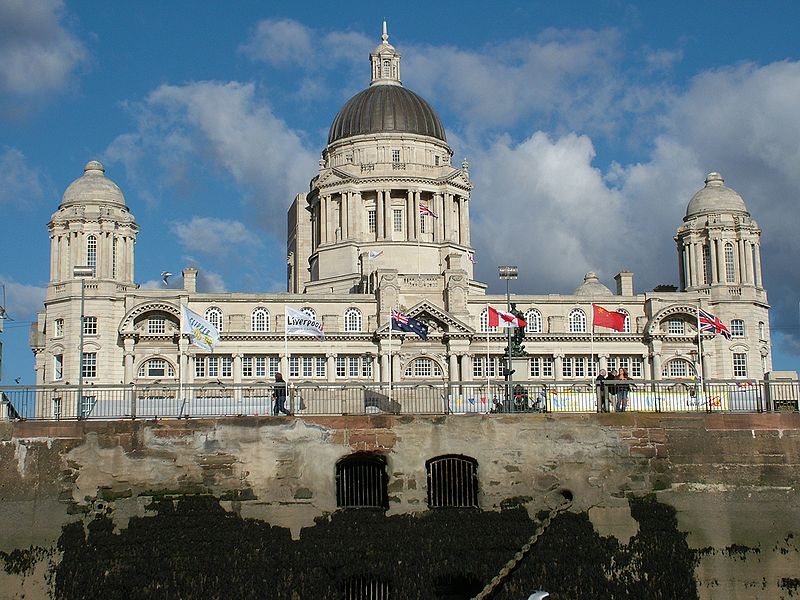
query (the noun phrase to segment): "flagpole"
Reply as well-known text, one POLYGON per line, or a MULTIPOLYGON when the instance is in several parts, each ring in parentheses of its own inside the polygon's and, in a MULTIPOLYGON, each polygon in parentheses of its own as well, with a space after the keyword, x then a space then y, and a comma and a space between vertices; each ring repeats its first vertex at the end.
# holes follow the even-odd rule
POLYGON ((417 239, 417 244, 418 272, 418 277, 421 276, 421 269, 420 248, 420 237, 418 234, 417 239))
POLYGON ((392 316, 392 309, 390 309, 389 330, 388 362, 388 374, 389 388, 388 395, 389 405, 391 408, 392 396, 392 378, 393 380, 392 371, 392 331, 393 327, 392 316))
POLYGON ((703 385, 703 370, 702 347, 701 335, 700 320, 700 308, 698 303, 696 314, 697 321, 698 341, 699 374, 700 386, 702 391, 703 385))
POLYGON ((286 387, 288 392, 288 386, 290 367, 290 360, 288 342, 288 324, 289 320, 288 311, 284 311, 288 314, 285 315, 284 338, 284 351, 286 358, 286 369, 284 375, 284 379, 286 382, 286 387))
POLYGON ((490 395, 491 391, 490 383, 489 366, 490 355, 489 348, 489 333, 490 329, 489 324, 489 305, 487 302, 487 311, 486 332, 487 336, 486 357, 486 365, 487 387, 487 411, 490 407, 489 404, 491 401, 490 395))
MULTIPOLYGON (((594 358, 595 354, 594 349, 594 304, 592 304, 592 311, 590 335, 590 349, 591 353, 590 360, 591 361, 589 366, 588 373, 592 373, 594 365, 594 358)), ((595 377, 598 375, 595 373, 595 377)))

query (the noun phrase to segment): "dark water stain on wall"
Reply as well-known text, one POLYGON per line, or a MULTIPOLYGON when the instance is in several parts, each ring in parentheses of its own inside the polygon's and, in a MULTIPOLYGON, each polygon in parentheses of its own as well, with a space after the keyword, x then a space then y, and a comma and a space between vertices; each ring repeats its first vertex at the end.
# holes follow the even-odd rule
MULTIPOLYGON (((382 511, 360 510, 340 511, 318 521, 315 527, 303 529, 299 540, 292 540, 288 530, 225 512, 214 497, 207 496, 184 497, 153 502, 154 517, 130 519, 127 529, 114 533, 111 519, 99 517, 87 526, 76 522, 64 527, 58 545, 63 557, 55 572, 55 597, 64 600, 101 597, 107 600, 225 598, 325 599, 342 598, 347 584, 370 581, 389 590, 389 598, 417 600, 472 598, 532 536, 537 524, 519 507, 497 512, 454 509, 432 510, 418 516, 404 515, 385 516, 382 511)), ((690 600, 698 596, 693 574, 696 558, 676 524, 674 509, 649 499, 631 500, 632 515, 639 523, 639 533, 626 544, 596 534, 586 514, 564 513, 554 519, 532 550, 491 596, 499 600, 519 600, 537 589, 549 590, 558 599, 690 600)))

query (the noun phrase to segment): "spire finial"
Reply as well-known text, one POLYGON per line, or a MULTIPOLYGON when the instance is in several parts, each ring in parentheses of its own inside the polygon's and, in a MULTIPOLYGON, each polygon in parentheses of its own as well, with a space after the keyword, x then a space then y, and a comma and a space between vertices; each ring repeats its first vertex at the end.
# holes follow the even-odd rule
POLYGON ((385 19, 383 21, 382 36, 381 36, 384 43, 388 43, 388 36, 387 23, 385 19))

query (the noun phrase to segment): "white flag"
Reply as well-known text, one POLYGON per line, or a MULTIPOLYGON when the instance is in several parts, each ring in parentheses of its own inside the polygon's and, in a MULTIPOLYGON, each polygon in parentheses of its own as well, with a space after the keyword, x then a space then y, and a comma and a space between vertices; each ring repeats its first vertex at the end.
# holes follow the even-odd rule
POLYGON ((181 305, 181 334, 187 334, 191 344, 199 347, 209 352, 213 351, 213 346, 219 342, 219 333, 217 329, 203 317, 190 309, 185 305, 181 305))
POLYGON ((378 258, 382 255, 383 255, 384 251, 370 250, 368 253, 368 259, 370 260, 374 260, 378 258))
POLYGON ((285 306, 286 322, 286 331, 287 335, 311 335, 321 340, 325 338, 322 323, 311 318, 304 312, 285 306))

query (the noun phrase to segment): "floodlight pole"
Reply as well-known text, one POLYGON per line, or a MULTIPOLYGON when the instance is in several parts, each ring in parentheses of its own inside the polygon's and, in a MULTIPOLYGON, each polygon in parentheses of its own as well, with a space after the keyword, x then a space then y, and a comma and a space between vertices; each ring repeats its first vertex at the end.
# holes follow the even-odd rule
MULTIPOLYGON (((511 379, 512 363, 512 328, 507 326, 507 366, 505 375, 506 385, 506 400, 510 403, 513 401, 512 396, 511 379)), ((518 266, 505 265, 505 266, 498 266, 499 278, 506 281, 507 312, 511 313, 510 292, 510 280, 518 278, 518 266)), ((511 409, 511 404, 509 404, 508 409, 511 409)))
POLYGON ((83 356, 84 342, 85 298, 85 278, 94 276, 94 268, 90 266, 73 266, 73 277, 80 278, 81 282, 80 324, 80 337, 78 357, 78 418, 82 418, 83 402, 83 356))

